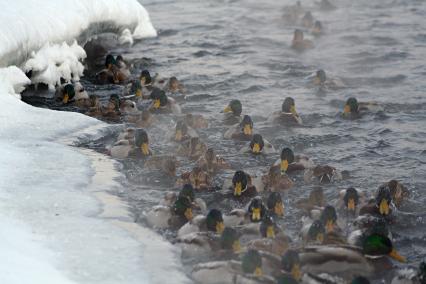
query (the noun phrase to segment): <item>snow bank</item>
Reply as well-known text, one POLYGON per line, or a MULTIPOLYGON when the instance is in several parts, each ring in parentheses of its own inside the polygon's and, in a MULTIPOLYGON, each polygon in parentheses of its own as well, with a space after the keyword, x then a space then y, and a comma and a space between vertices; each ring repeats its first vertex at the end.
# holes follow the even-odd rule
POLYGON ((11 65, 18 65, 25 61, 32 51, 41 49, 46 43, 61 44, 66 40, 69 44, 84 33, 93 34, 106 31, 112 31, 120 34, 124 33, 125 38, 128 38, 128 30, 132 30, 132 37, 137 39, 156 36, 156 32, 144 7, 135 0, 45 0, 41 2, 36 0, 16 0, 3 6, 0 12, 0 67, 5 67, 11 65))

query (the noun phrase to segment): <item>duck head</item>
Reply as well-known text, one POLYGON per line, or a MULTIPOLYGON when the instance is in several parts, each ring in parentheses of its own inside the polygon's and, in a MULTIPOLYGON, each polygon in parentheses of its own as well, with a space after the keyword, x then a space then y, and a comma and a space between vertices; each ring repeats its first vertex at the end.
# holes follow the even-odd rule
POLYGON ((147 132, 143 129, 137 129, 135 135, 135 139, 136 145, 141 151, 144 156, 146 156, 150 155, 149 142, 149 140, 147 132))
POLYGON ((240 236, 238 232, 234 229, 229 227, 225 227, 223 231, 221 237, 220 242, 222 249, 228 250, 232 250, 234 253, 238 253, 241 251, 241 247, 240 240, 239 241, 240 236))
POLYGON ((321 69, 316 72, 316 75, 314 79, 314 83, 317 85, 323 85, 325 82, 327 78, 326 79, 326 74, 324 70, 322 69, 321 69))
POLYGON ((90 95, 89 97, 90 107, 95 107, 99 106, 99 97, 96 95, 90 95))
POLYGON ((152 79, 149 71, 147 70, 143 70, 141 73, 140 78, 139 78, 141 86, 146 86, 151 84, 152 83, 152 79))
POLYGON ((240 101, 238 100, 232 100, 229 104, 223 111, 225 113, 231 113, 235 116, 240 116, 242 112, 242 105, 240 101))
POLYGON ((274 215, 281 217, 284 215, 284 206, 282 200, 281 194, 278 192, 271 192, 268 197, 267 202, 267 206, 270 212, 273 212, 274 215))
POLYGON ((280 160, 280 168, 282 173, 286 173, 290 164, 294 162, 294 155, 293 151, 289 148, 285 148, 281 151, 280 160))
POLYGON ((247 136, 251 136, 253 133, 253 122, 250 116, 249 115, 245 115, 243 118, 243 119, 240 124, 241 129, 243 134, 247 136))
POLYGON ((257 276, 261 276, 263 275, 262 268, 262 259, 258 251, 256 250, 249 250, 244 254, 242 258, 242 269, 244 273, 249 274, 253 274, 257 276))
POLYGON ((377 193, 376 198, 376 205, 379 211, 380 215, 384 216, 388 216, 390 213, 390 207, 392 202, 392 198, 390 190, 388 186, 384 186, 386 187, 380 187, 377 193))
POLYGON ((181 198, 187 198, 191 203, 194 202, 195 198, 195 194, 193 186, 190 184, 184 184, 182 188, 178 195, 178 199, 181 198))
POLYGON ((106 56, 105 63, 105 68, 109 70, 111 70, 113 66, 115 66, 117 64, 116 60, 113 55, 109 54, 106 56))
POLYGON ((406 262, 405 257, 401 256, 394 248, 391 240, 387 237, 383 235, 379 234, 371 234, 364 239, 363 244, 363 254, 369 256, 388 256, 400 262, 406 262))
POLYGON ((174 76, 169 79, 169 90, 173 92, 178 90, 179 88, 179 84, 180 86, 178 79, 174 76))
POLYGON ((183 198, 178 198, 175 202, 173 206, 173 211, 175 215, 183 217, 188 221, 192 220, 193 218, 192 205, 190 201, 185 197, 181 197, 183 198))
POLYGON ((246 173, 242 171, 236 171, 232 179, 233 193, 235 197, 240 197, 245 190, 247 189, 248 183, 248 177, 246 173))
POLYGON ((275 238, 278 233, 278 226, 270 216, 265 216, 262 221, 260 225, 260 233, 263 238, 268 238, 275 239, 275 238))
POLYGON ((63 91, 63 97, 62 102, 63 104, 67 104, 71 101, 72 101, 75 96, 75 89, 73 85, 72 84, 68 84, 64 86, 63 91))
POLYGON ((358 192, 355 188, 351 187, 351 188, 346 189, 345 194, 343 198, 346 209, 350 212, 355 213, 357 205, 358 205, 359 201, 359 196, 358 192))
POLYGON ((291 97, 286 97, 282 105, 282 112, 286 113, 290 113, 294 115, 298 115, 297 114, 295 106, 295 102, 293 98, 291 97))
POLYGON ((335 208, 332 206, 329 205, 325 207, 321 214, 320 219, 326 230, 326 233, 330 233, 333 232, 336 225, 337 219, 337 214, 335 208))
POLYGON ((168 99, 164 91, 158 88, 154 88, 152 92, 151 93, 150 97, 153 102, 152 106, 154 110, 155 109, 158 109, 167 105, 168 101, 168 99))
POLYGON ((288 249, 282 257, 281 262, 281 268, 286 272, 291 274, 293 278, 297 280, 298 281, 300 280, 302 275, 300 269, 300 261, 299 254, 296 250, 288 249))
POLYGON ((215 233, 221 234, 224 230, 225 226, 224 225, 223 219, 221 211, 220 211, 216 209, 211 209, 208 213, 206 217, 206 224, 208 231, 217 232, 215 233))
POLYGON ((180 142, 181 141, 182 141, 187 134, 188 132, 188 128, 187 124, 183 121, 178 121, 176 125, 175 132, 175 140, 180 142))
POLYGON ((353 114, 357 114, 359 111, 359 106, 358 102, 356 98, 350 97, 346 102, 344 108, 344 112, 342 112, 346 115, 353 114))
POLYGON ((264 146, 264 142, 263 137, 259 134, 254 134, 250 143, 250 147, 251 153, 256 154, 261 154, 263 150, 264 146))
POLYGON ((250 218, 251 221, 254 222, 260 222, 263 218, 265 216, 266 210, 262 200, 260 197, 256 197, 252 199, 248 207, 248 211, 250 218))
POLYGON ((311 225, 308 231, 307 238, 308 242, 312 242, 316 244, 322 244, 324 241, 326 233, 326 230, 323 224, 320 220, 315 220, 311 225))

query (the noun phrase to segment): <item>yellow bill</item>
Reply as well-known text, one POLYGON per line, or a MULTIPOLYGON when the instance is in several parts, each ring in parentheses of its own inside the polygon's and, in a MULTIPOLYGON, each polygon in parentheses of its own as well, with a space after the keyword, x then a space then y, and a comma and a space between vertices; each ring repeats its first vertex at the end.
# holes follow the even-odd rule
POLYGON ((184 214, 187 220, 191 220, 193 219, 193 215, 192 210, 191 208, 188 208, 186 209, 184 214))
POLYGON ((243 133, 246 135, 252 135, 252 129, 251 125, 245 125, 243 129, 243 133))
POLYGON ((316 238, 316 241, 321 244, 324 242, 324 234, 320 233, 319 233, 316 238))
POLYGON ((348 201, 347 207, 349 209, 347 210, 354 211, 356 210, 356 207, 355 200, 352 198, 351 197, 348 201))
POLYGON ((252 151, 254 154, 259 154, 261 150, 260 149, 260 145, 257 143, 256 142, 253 146, 252 151))
POLYGON ((294 105, 292 105, 290 109, 290 112, 295 115, 297 115, 296 109, 294 105))
POLYGON ((218 222, 216 225, 216 231, 219 235, 220 234, 224 231, 225 226, 223 222, 218 222))
POLYGON ((241 245, 239 240, 235 240, 232 246, 232 248, 234 253, 239 253, 241 250, 241 245))
POLYGON ((382 201, 380 203, 379 207, 379 211, 381 215, 389 215, 389 211, 390 211, 389 205, 386 199, 382 199, 382 201))
POLYGON ((266 236, 267 238, 271 238, 274 239, 275 237, 275 231, 273 226, 269 226, 267 227, 266 236))
POLYGON ((291 270, 291 274, 295 280, 299 281, 300 280, 302 275, 301 276, 300 266, 299 264, 295 264, 295 266, 294 264, 291 270))
POLYGON ((138 97, 141 97, 142 95, 142 90, 140 89, 138 89, 135 94, 137 98, 138 97))
POLYGON ((183 137, 182 132, 181 130, 177 130, 175 134, 175 140, 177 141, 181 141, 183 137))
POLYGON ((345 105, 344 109, 344 113, 347 114, 348 114, 352 111, 351 110, 349 105, 345 105))
POLYGON ((284 214, 284 205, 280 202, 278 202, 274 207, 274 211, 277 216, 283 216, 284 214))
POLYGON ((223 111, 224 113, 228 113, 233 111, 232 110, 230 106, 227 106, 223 111))
POLYGON ((241 196, 242 194, 242 186, 241 182, 237 182, 234 189, 234 196, 241 196))
POLYGON ((280 166, 281 170, 281 172, 286 172, 288 170, 289 164, 287 160, 281 160, 280 166))
POLYGON ((255 270, 254 274, 257 276, 262 276, 263 274, 262 268, 261 267, 257 267, 255 270))
POLYGON ((156 109, 160 108, 161 104, 160 100, 156 99, 158 100, 154 100, 153 108, 154 107, 156 109))
POLYGON ((62 101, 64 103, 62 104, 67 104, 69 100, 69 95, 67 94, 65 94, 62 101))
POLYGON ((406 258, 402 256, 394 249, 392 249, 392 250, 389 254, 390 257, 400 262, 404 263, 406 262, 406 258))
POLYGON ((329 233, 334 231, 334 222, 332 220, 328 220, 326 224, 326 232, 329 233))
POLYGON ((143 143, 141 146, 141 150, 143 154, 144 155, 148 155, 150 154, 149 147, 148 143, 143 143))
POLYGON ((252 214, 252 220, 255 221, 260 221, 261 219, 261 209, 259 208, 254 208, 252 214))

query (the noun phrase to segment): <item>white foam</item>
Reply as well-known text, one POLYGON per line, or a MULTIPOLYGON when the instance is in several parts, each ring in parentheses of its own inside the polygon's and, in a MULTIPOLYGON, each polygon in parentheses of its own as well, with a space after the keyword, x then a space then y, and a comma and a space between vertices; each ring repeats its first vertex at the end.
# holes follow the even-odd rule
MULTIPOLYGON (((139 39, 145 37, 156 36, 156 31, 152 25, 148 13, 142 5, 136 0, 46 0, 42 2, 35 0, 15 0, 0 9, 0 59, 0 67, 20 64, 26 60, 32 51, 41 49, 46 43, 61 44, 65 41, 71 43, 93 24, 103 24, 103 28, 114 28, 119 33, 128 33, 126 29, 133 31, 132 38, 139 39)), ((100 27, 92 33, 103 31, 100 27)))

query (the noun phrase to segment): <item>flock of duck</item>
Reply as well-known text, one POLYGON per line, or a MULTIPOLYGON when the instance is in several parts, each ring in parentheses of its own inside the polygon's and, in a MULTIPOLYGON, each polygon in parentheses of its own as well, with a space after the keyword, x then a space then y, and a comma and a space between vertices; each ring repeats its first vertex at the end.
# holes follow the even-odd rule
MULTIPOLYGON (((76 106, 90 116, 106 120, 124 121, 128 127, 119 135, 116 142, 108 148, 108 154, 117 159, 137 158, 145 160, 144 166, 176 178, 176 190, 166 193, 161 203, 144 213, 145 222, 153 228, 170 230, 176 233, 175 244, 181 248, 183 261, 197 260, 189 273, 194 281, 201 283, 368 283, 368 278, 377 276, 393 267, 392 261, 405 262, 405 258, 398 253, 392 242, 391 226, 397 222, 398 209, 409 197, 409 191, 398 181, 392 180, 383 184, 372 194, 351 187, 341 191, 338 200, 326 200, 322 187, 337 180, 345 179, 348 173, 327 165, 316 165, 311 158, 296 154, 288 147, 278 150, 260 134, 255 132, 254 124, 250 115, 244 115, 241 101, 234 99, 224 108, 222 123, 228 128, 223 134, 223 138, 247 142, 241 153, 273 156, 277 159, 263 175, 255 176, 242 169, 233 169, 224 157, 217 155, 215 147, 208 147, 198 134, 196 130, 209 127, 209 121, 200 114, 182 113, 179 103, 184 102, 187 91, 177 77, 165 78, 152 75, 145 69, 135 81, 127 85, 123 95, 111 95, 107 103, 102 105, 99 97, 88 94, 80 83, 64 84, 58 88, 55 97, 61 104, 76 106), (310 191, 309 197, 293 201, 303 216, 299 240, 291 240, 278 221, 284 219, 284 204, 282 195, 294 186, 293 176, 302 173, 304 182, 319 184, 310 191), (178 162, 175 155, 161 155, 151 151, 149 130, 159 117, 167 115, 174 119, 175 126, 169 139, 176 143, 176 155, 187 158, 193 165, 192 170, 177 175, 178 162), (208 208, 205 201, 198 196, 200 192, 213 192, 223 200, 233 200, 238 206, 224 212, 216 208, 208 208), (232 178, 225 180, 221 189, 213 188, 212 179, 222 171, 233 171, 232 178)), ((120 56, 106 55, 105 68, 96 74, 96 82, 103 84, 127 84, 132 75, 129 64, 120 56)), ((288 97, 282 102, 282 107, 270 116, 268 123, 288 127, 296 126, 304 123, 296 110, 295 99, 288 97)), ((322 25, 298 3, 288 8, 286 18, 309 30, 316 36, 322 34, 322 25)), ((341 114, 344 119, 357 119, 378 106, 372 103, 358 102, 356 98, 348 98, 341 114)), ((407 270, 393 279, 391 283, 426 283, 426 264, 422 263, 418 270, 407 270)), ((313 43, 305 39, 302 29, 296 29, 291 47, 298 50, 313 48, 313 43)), ((331 88, 340 86, 339 82, 327 78, 324 70, 318 70, 312 81, 315 85, 331 88)), ((335 8, 330 2, 323 0, 319 6, 324 9, 335 8)))

